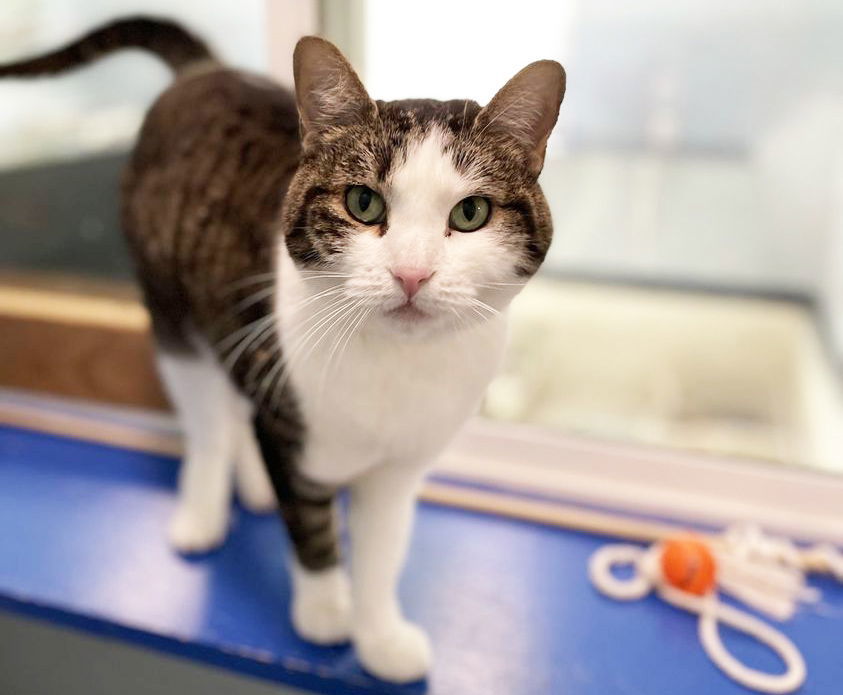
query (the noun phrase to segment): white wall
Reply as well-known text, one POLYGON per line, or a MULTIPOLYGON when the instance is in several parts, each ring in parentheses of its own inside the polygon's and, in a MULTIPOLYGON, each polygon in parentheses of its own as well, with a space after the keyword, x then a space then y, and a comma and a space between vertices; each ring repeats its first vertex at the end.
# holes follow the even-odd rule
MULTIPOLYGON (((59 158, 93 150, 127 145, 133 138, 144 111, 170 80, 168 72, 159 61, 135 51, 126 51, 75 72, 42 80, 0 80, 0 142, 0 166, 11 166, 30 161, 59 158)), ((163 0, 4 0, 0 4, 0 61, 12 60, 57 46, 113 18, 139 14, 158 15, 179 20, 205 38, 219 54, 234 65, 264 71, 268 65, 265 0, 180 0, 176 2, 163 0)))

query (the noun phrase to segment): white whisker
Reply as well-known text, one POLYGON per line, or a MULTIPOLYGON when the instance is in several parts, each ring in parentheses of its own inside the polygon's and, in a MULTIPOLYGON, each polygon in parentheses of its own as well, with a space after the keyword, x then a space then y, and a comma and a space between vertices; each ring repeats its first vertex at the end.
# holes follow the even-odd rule
POLYGON ((273 284, 268 287, 263 288, 254 293, 237 303, 229 313, 236 315, 243 311, 245 309, 272 295, 275 291, 275 285, 273 284))
POLYGON ((251 332, 254 327, 264 322, 273 320, 274 316, 263 316, 239 328, 220 340, 215 344, 215 348, 220 352, 224 352, 230 347, 235 344, 244 336, 251 332))
POLYGON ((467 298, 473 306, 476 306, 483 310, 488 312, 493 315, 500 315, 499 311, 481 300, 475 297, 469 297, 467 298))
POLYGON ((273 320, 262 327, 253 331, 237 345, 227 357, 223 363, 226 370, 231 371, 237 362, 250 346, 273 330, 275 326, 274 316, 266 317, 273 320))
POLYGON ((525 282, 489 282, 487 283, 478 283, 477 286, 480 287, 492 288, 503 287, 523 287, 525 284, 525 282))
POLYGON ((298 311, 303 308, 320 299, 342 293, 344 290, 344 286, 333 286, 313 295, 309 295, 299 302, 293 305, 292 308, 294 311, 298 311))
MULTIPOLYGON (((265 364, 274 357, 278 357, 281 352, 280 344, 276 343, 268 354, 261 359, 255 361, 255 362, 251 367, 244 380, 245 385, 251 384, 265 364)), ((266 336, 256 346, 256 348, 266 341, 266 336)))
POLYGON ((329 356, 326 367, 326 374, 329 370, 337 347, 342 341, 342 346, 337 356, 337 365, 341 364, 342 357, 348 346, 354 334, 359 328, 368 316, 371 314, 375 307, 373 306, 366 307, 361 301, 355 308, 360 311, 358 320, 353 323, 344 338, 340 336, 336 343, 334 348, 329 356))
POLYGON ((330 273, 326 272, 312 275, 308 275, 302 274, 301 280, 306 281, 318 279, 350 279, 355 276, 348 274, 330 273))
MULTIPOLYGON (((317 392, 320 401, 324 392, 325 381, 329 375, 331 369, 333 357, 345 334, 354 324, 359 315, 364 312, 359 311, 360 303, 356 303, 346 315, 342 317, 342 322, 335 334, 335 338, 329 352, 322 374, 317 392)), ((338 320, 334 325, 339 322, 338 320)))
POLYGON ((262 282, 267 282, 274 279, 276 276, 275 272, 268 272, 254 275, 243 278, 232 283, 222 290, 222 296, 225 296, 235 291, 244 287, 262 282))
MULTIPOLYGON (((262 405, 272 381, 283 367, 285 363, 289 361, 291 357, 281 354, 280 347, 278 351, 279 354, 278 361, 263 378, 259 387, 255 390, 255 394, 259 397, 257 407, 262 405)), ((318 320, 323 313, 328 312, 335 307, 343 303, 343 297, 320 309, 306 318, 302 324, 306 326, 309 323, 318 320)))
POLYGON ((324 314, 315 325, 310 326, 303 336, 297 338, 295 344, 288 355, 282 355, 279 360, 279 364, 286 365, 285 376, 281 372, 278 366, 274 367, 264 380, 262 385, 259 403, 262 404, 270 388, 274 393, 272 402, 274 406, 294 364, 298 361, 302 351, 317 332, 334 318, 345 310, 350 302, 345 298, 341 298, 321 309, 307 319, 305 325, 321 315, 324 314), (278 381, 273 387, 272 380, 278 381))

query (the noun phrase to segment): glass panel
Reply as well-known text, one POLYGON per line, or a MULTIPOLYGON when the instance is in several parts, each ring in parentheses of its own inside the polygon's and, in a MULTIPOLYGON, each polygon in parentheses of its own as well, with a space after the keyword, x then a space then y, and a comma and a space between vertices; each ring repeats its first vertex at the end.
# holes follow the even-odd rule
POLYGON ((843 409, 838 368, 843 350, 843 6, 833 1, 646 0, 621 4, 608 0, 472 4, 430 0, 422 4, 370 0, 356 6, 364 15, 364 50, 358 61, 374 97, 474 98, 484 104, 509 77, 531 60, 554 57, 568 68, 568 91, 542 178, 554 215, 556 234, 541 280, 532 283, 513 307, 513 339, 506 371, 491 389, 485 408, 486 415, 605 437, 843 470, 843 409))
MULTIPOLYGON (((541 278, 533 282, 513 306, 513 340, 504 372, 490 389, 485 415, 595 436, 843 470, 843 407, 839 374, 843 341, 843 6, 831 0, 800 1, 650 0, 622 4, 607 0, 462 3, 324 0, 326 28, 339 33, 374 97, 474 98, 483 103, 516 71, 535 58, 558 58, 569 70, 568 92, 542 179, 555 219, 556 237, 541 278)), ((168 82, 165 69, 151 58, 127 53, 44 83, 0 81, 0 269, 36 269, 127 278, 131 273, 118 228, 117 191, 120 170, 145 108, 168 82)), ((127 0, 5 0, 0 6, 0 60, 52 47, 111 17, 135 13, 138 4, 127 0)), ((206 37, 230 63, 263 71, 267 68, 266 5, 261 1, 192 0, 175 3, 145 1, 143 12, 175 17, 206 37)))

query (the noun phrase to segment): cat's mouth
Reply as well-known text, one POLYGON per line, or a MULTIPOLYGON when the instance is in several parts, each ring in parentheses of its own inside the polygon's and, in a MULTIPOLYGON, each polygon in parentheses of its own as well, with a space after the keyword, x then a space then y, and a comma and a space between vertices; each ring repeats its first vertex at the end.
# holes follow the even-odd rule
POLYGON ((430 315, 419 308, 413 301, 408 301, 403 304, 386 312, 388 316, 400 319, 401 320, 411 322, 421 321, 430 318, 430 315))

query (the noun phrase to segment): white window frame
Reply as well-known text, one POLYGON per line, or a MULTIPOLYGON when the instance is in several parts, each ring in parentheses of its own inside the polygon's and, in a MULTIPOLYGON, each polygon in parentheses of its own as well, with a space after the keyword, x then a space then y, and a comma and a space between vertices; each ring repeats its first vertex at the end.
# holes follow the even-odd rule
POLYGON ((682 522, 720 527, 735 523, 757 523, 765 529, 801 539, 843 543, 843 476, 816 470, 761 461, 702 454, 625 442, 611 442, 560 433, 533 426, 495 422, 478 418, 471 421, 442 458, 437 471, 459 479, 498 486, 518 492, 540 495, 635 515, 663 517, 682 522))

